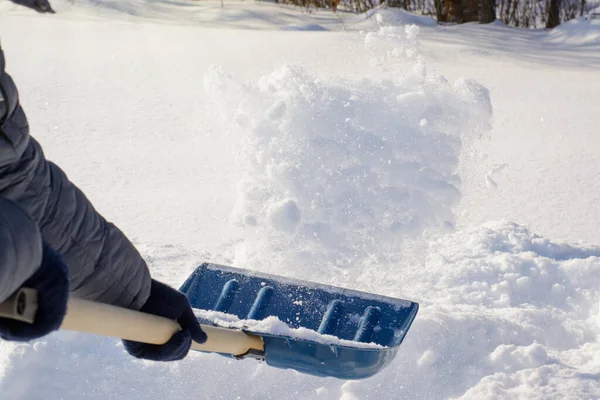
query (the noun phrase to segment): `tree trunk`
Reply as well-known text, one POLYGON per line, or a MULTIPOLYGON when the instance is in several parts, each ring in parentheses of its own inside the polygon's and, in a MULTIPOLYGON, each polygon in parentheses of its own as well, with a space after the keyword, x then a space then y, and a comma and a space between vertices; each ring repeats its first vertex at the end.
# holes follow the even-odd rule
POLYGON ((550 3, 548 13, 548 18, 546 26, 546 28, 553 28, 559 25, 560 23, 560 6, 561 0, 550 0, 550 3))
POLYGON ((483 24, 487 23, 491 23, 495 21, 496 17, 495 0, 481 0, 481 8, 479 18, 479 22, 483 24))
POLYGON ((443 0, 443 9, 444 21, 460 24, 468 22, 479 21, 479 0, 443 0))
POLYGON ((436 12, 436 17, 438 22, 447 22, 445 13, 443 11, 443 7, 442 0, 434 0, 434 4, 436 12))
POLYGON ((480 0, 462 0, 462 23, 471 22, 476 22, 480 20, 480 3, 479 5, 480 0))

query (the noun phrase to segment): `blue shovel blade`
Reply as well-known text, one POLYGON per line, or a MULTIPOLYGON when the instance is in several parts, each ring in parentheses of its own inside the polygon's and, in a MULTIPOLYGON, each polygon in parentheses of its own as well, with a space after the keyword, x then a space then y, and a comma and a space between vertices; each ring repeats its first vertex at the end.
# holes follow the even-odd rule
POLYGON ((205 310, 212 310, 233 315, 242 320, 262 320, 271 316, 276 317, 291 329, 304 328, 313 331, 311 335, 299 334, 278 334, 253 331, 251 324, 245 331, 261 336, 265 346, 265 360, 270 367, 289 368, 308 374, 346 379, 360 379, 374 375, 391 362, 417 314, 418 306, 415 302, 330 286, 214 264, 204 263, 191 274, 180 289, 188 298, 193 308, 205 310))

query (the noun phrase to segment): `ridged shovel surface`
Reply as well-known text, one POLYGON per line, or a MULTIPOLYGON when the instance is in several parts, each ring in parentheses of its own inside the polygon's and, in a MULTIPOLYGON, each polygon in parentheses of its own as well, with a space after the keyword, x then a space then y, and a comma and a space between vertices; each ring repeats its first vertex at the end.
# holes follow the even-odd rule
POLYGON ((232 315, 241 320, 248 320, 244 330, 262 337, 265 345, 265 359, 268 365, 281 368, 289 368, 312 375, 329 376, 345 379, 358 379, 372 376, 390 363, 396 354, 418 311, 418 306, 415 302, 297 280, 225 266, 205 263, 199 266, 189 277, 180 289, 189 299, 193 308, 216 311, 232 315), (256 323, 270 317, 276 317, 285 324, 287 329, 280 329, 281 325, 274 324, 272 329, 256 323))

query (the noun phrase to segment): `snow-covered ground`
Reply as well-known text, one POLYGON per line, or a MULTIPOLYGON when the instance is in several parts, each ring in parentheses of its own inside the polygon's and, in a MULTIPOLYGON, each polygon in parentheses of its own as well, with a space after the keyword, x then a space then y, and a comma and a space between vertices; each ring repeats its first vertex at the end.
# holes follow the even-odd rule
POLYGON ((0 38, 34 135, 43 144, 47 157, 60 165, 106 217, 120 226, 141 250, 155 277, 177 287, 200 262, 211 261, 413 300, 422 307, 393 364, 371 379, 350 382, 316 377, 196 352, 180 363, 162 364, 132 360, 117 340, 61 331, 27 346, 0 342, 0 391, 2 399, 464 399, 533 398, 595 399, 600 397, 600 178, 597 129, 600 124, 600 20, 577 20, 551 31, 530 31, 495 25, 436 26, 431 19, 385 9, 362 15, 307 12, 292 7, 258 2, 221 2, 56 0, 56 15, 39 15, 5 1, 0 6, 0 38))

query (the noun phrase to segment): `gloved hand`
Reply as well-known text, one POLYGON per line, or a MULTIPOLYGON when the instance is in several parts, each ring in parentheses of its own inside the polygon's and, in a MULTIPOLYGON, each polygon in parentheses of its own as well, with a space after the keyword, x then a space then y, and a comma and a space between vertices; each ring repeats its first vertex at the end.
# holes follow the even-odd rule
POLYGON ((33 324, 0 317, 0 337, 5 340, 20 341, 27 341, 41 337, 59 328, 66 312, 69 289, 69 272, 59 255, 52 249, 44 245, 41 265, 31 277, 24 282, 23 286, 38 289, 38 307, 33 324))
POLYGON ((162 316, 176 321, 181 325, 182 330, 174 334, 168 342, 162 345, 155 345, 125 340, 123 340, 125 349, 133 356, 137 358, 159 361, 174 361, 183 359, 189 351, 193 339, 195 342, 202 343, 206 342, 206 336, 193 312, 188 300, 184 294, 175 289, 153 279, 151 283, 151 292, 149 298, 139 311, 147 313, 162 316))
POLYGON ((26 7, 31 8, 38 12, 43 13, 55 13, 48 1, 49 0, 11 0, 15 3, 26 7))

